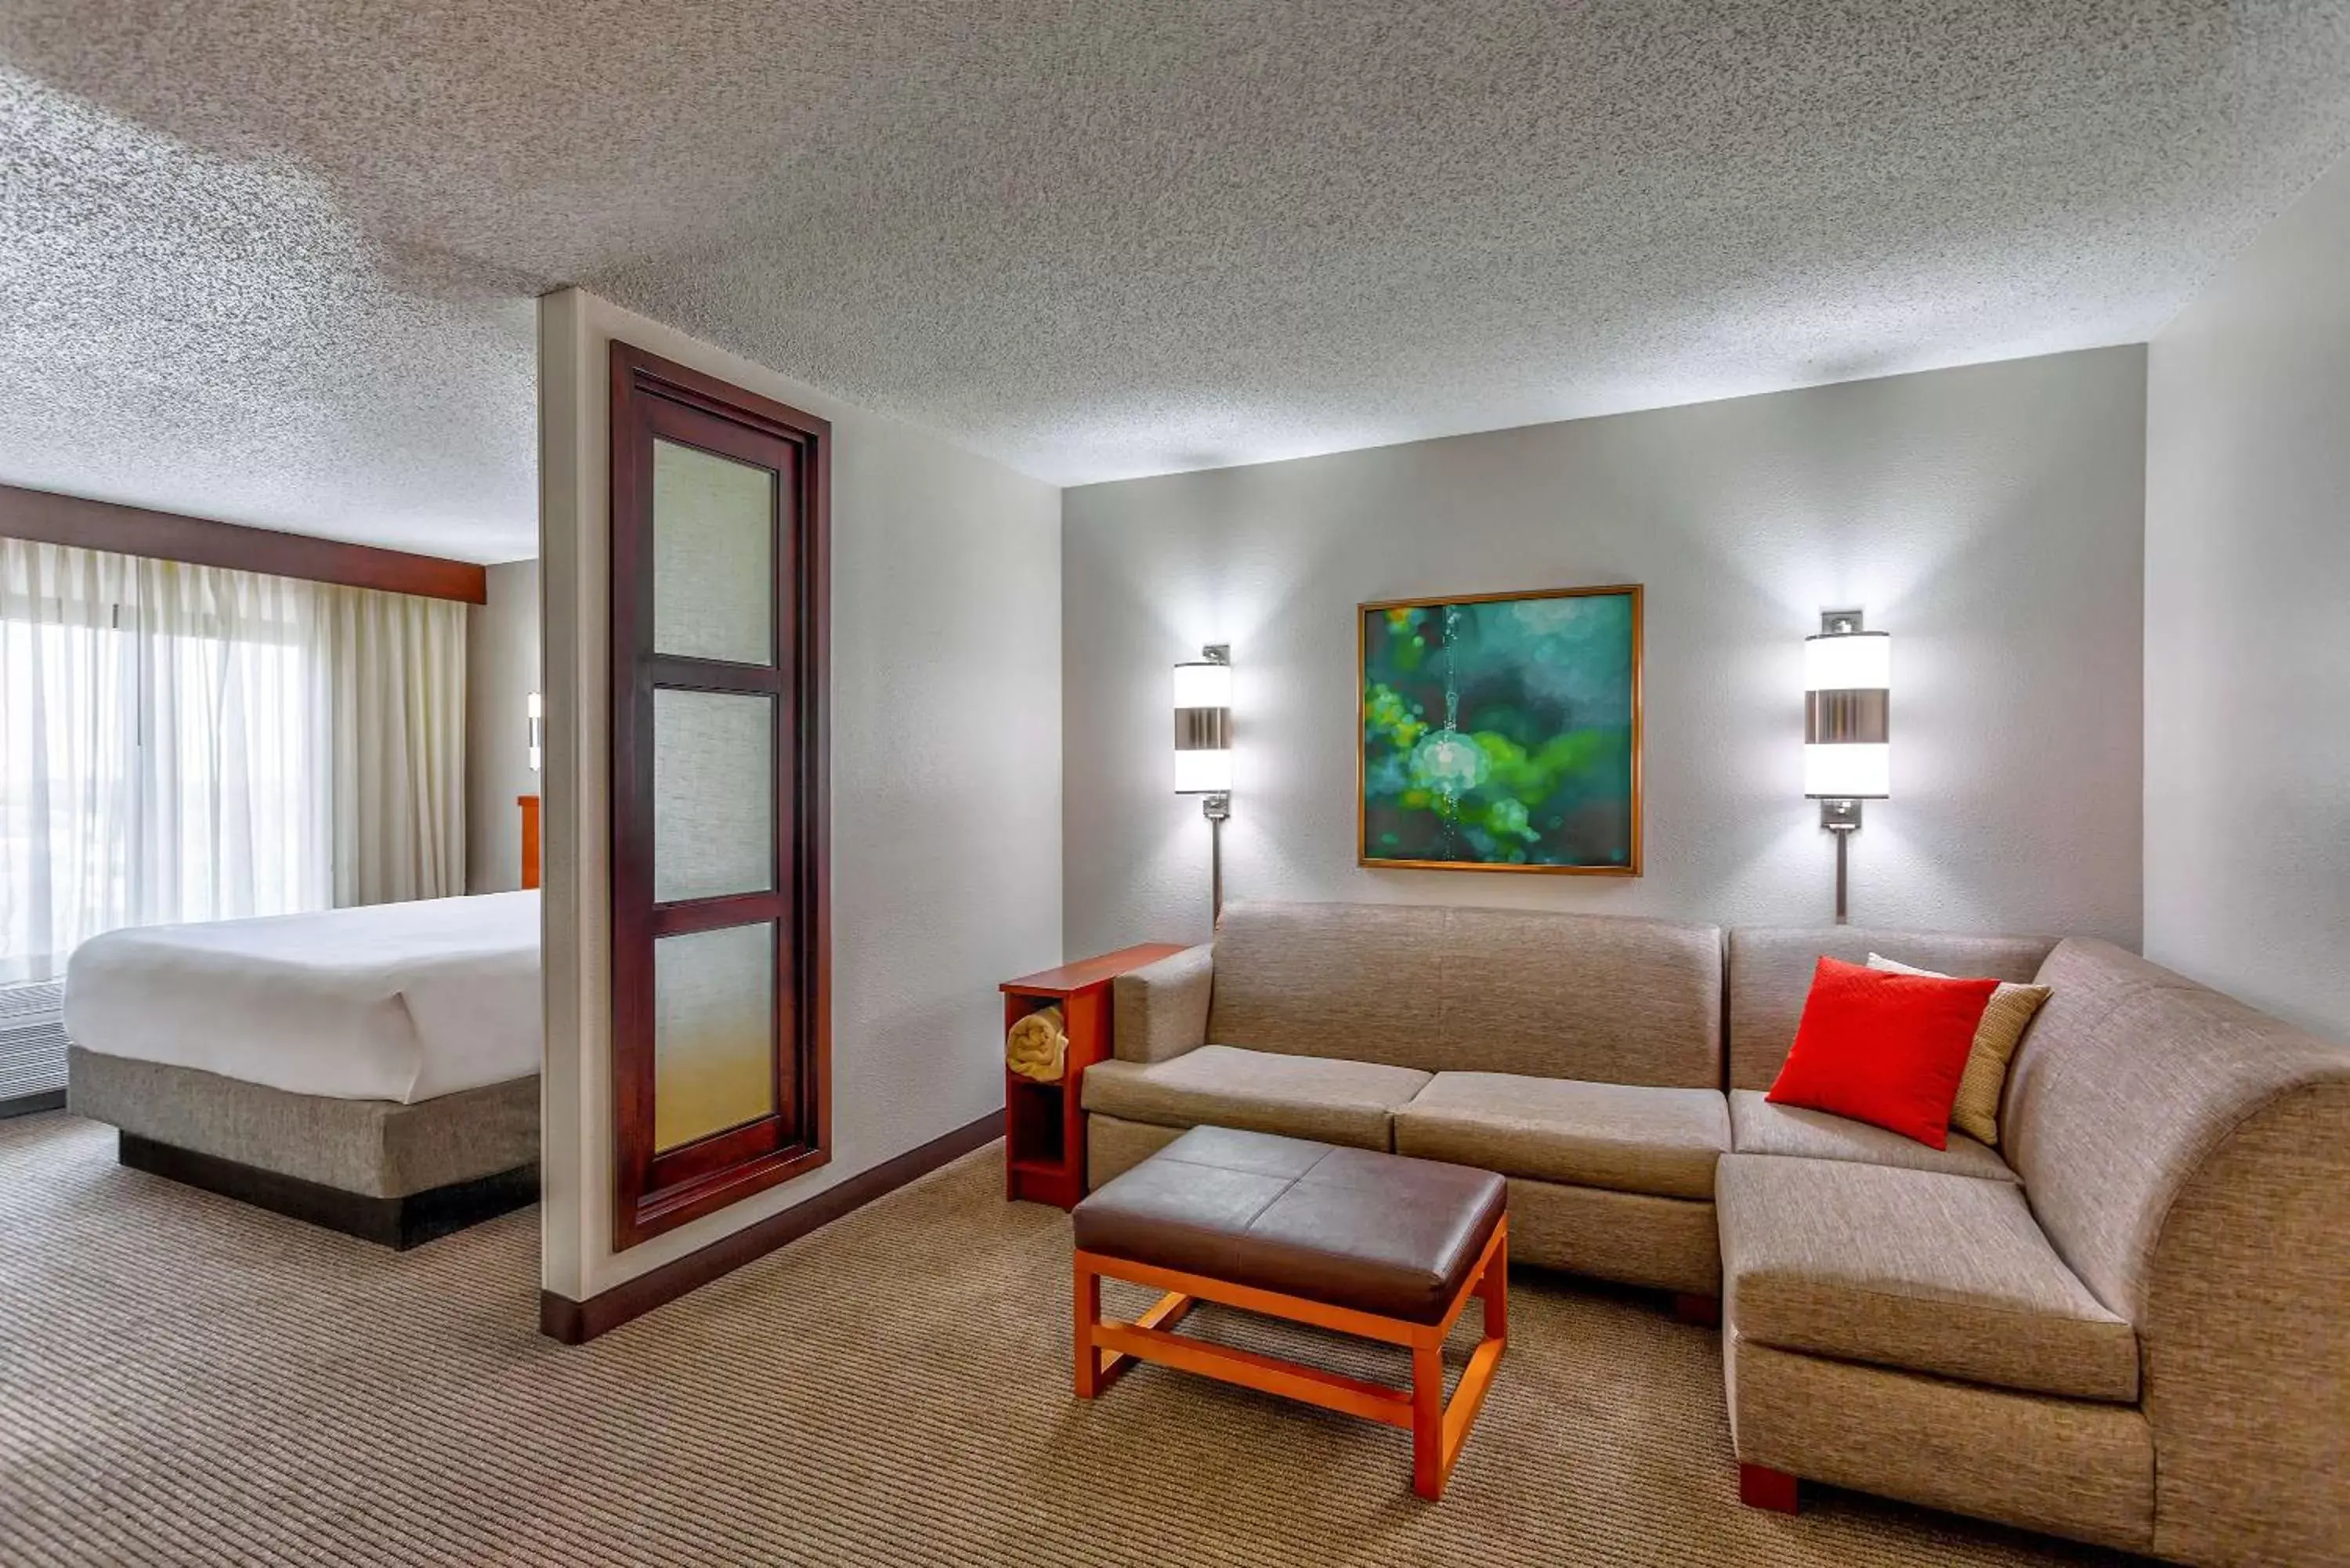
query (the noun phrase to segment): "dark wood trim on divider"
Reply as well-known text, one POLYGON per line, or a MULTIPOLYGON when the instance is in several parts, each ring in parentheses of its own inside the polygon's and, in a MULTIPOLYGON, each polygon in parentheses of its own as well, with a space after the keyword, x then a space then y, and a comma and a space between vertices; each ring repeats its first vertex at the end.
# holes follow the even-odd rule
POLYGON ((1004 1118, 1000 1109, 849 1179, 806 1201, 725 1237, 696 1251, 582 1302, 549 1292, 542 1292, 540 1333, 567 1345, 577 1345, 657 1309, 904 1186, 1001 1137, 1004 1118))
POLYGON ((609 346, 610 517, 610 970, 614 1159, 613 1249, 617 1253, 827 1164, 830 1158, 828 633, 830 423, 615 339, 609 346), (664 688, 764 701, 772 717, 772 858, 764 888, 662 901, 655 874, 655 711, 664 688), (664 937, 766 924, 774 934, 770 1094, 765 1113, 668 1147, 660 1147, 655 1002, 656 945, 664 937), (656 466, 663 443, 770 473, 770 641, 764 658, 740 661, 662 650, 657 628, 656 466))
POLYGON ((541 1193, 536 1164, 396 1198, 370 1197, 120 1131, 118 1158, 120 1166, 167 1179, 398 1251, 409 1249, 537 1201, 541 1193))
POLYGON ((24 1116, 65 1109, 68 1098, 67 1090, 60 1088, 0 1100, 0 1120, 24 1116))
POLYGON ((239 524, 56 493, 0 485, 0 535, 130 555, 473 604, 486 603, 485 568, 481 565, 239 524))

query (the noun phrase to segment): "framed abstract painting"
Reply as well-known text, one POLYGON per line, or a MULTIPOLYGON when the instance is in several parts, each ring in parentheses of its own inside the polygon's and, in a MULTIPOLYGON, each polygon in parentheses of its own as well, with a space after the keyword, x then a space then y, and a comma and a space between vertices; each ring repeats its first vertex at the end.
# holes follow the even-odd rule
POLYGON ((1641 863, 1642 589, 1630 585, 1364 604, 1358 607, 1358 862, 1367 867, 1638 876, 1641 863))

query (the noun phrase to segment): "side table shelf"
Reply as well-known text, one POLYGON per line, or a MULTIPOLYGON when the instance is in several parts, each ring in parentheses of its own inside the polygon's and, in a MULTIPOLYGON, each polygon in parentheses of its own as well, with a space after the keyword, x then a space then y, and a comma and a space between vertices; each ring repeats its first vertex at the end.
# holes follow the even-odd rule
POLYGON ((1117 976, 1183 950, 1182 944, 1148 942, 1003 982, 1005 1033, 1024 1015, 1056 1004, 1063 1009, 1067 1044, 1061 1079, 1042 1083, 1005 1069, 1006 1200, 1033 1200, 1071 1209, 1085 1194, 1087 1184, 1081 1084, 1084 1068, 1111 1054, 1111 983, 1117 976))

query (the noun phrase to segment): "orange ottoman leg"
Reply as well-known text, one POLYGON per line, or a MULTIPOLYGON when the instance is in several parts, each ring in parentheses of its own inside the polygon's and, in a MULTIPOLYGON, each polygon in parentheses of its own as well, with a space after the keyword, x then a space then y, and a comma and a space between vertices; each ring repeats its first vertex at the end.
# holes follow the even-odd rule
POLYGON ((1414 1491, 1432 1502, 1441 1499, 1445 1480, 1443 1455, 1444 1400, 1441 1344, 1413 1348, 1412 1426, 1414 1458, 1414 1491))
POLYGON ((1075 1393, 1079 1399, 1093 1399, 1100 1388, 1100 1360, 1093 1332, 1100 1319, 1100 1276, 1086 1266, 1081 1257, 1076 1266, 1074 1282, 1074 1356, 1075 1393))

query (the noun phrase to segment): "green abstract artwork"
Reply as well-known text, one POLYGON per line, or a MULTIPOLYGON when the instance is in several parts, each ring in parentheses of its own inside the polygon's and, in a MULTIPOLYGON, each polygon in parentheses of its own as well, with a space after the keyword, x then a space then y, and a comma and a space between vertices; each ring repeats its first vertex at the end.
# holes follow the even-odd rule
POLYGON ((1441 601, 1405 601, 1360 606, 1360 857, 1364 864, 1637 875, 1639 869, 1640 590, 1637 586, 1441 601))

